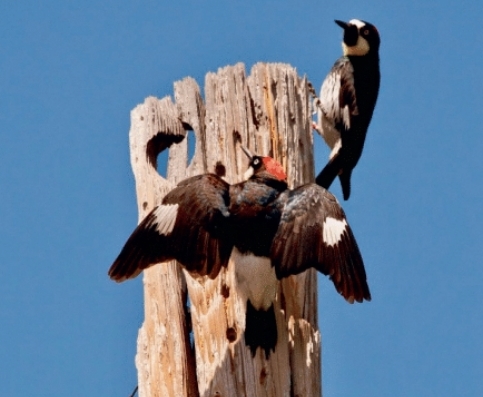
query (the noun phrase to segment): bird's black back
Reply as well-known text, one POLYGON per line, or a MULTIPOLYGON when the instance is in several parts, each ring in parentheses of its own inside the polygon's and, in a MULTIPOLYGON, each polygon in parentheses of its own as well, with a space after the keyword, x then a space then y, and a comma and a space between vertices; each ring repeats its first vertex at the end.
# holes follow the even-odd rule
POLYGON ((341 128, 342 145, 345 153, 340 153, 345 155, 347 163, 351 168, 355 167, 362 153, 366 135, 374 110, 377 100, 379 90, 380 82, 379 57, 375 54, 362 57, 358 56, 348 56, 349 60, 353 68, 353 81, 358 113, 351 118, 351 126, 349 131, 345 131, 341 128))
POLYGON ((234 244, 238 249, 242 253, 250 252, 257 256, 264 256, 269 257, 271 244, 279 224, 281 213, 277 200, 281 192, 287 190, 287 183, 274 179, 254 176, 247 181, 232 186, 230 190, 230 202, 229 211, 231 215, 230 220, 233 230, 232 238, 234 244))

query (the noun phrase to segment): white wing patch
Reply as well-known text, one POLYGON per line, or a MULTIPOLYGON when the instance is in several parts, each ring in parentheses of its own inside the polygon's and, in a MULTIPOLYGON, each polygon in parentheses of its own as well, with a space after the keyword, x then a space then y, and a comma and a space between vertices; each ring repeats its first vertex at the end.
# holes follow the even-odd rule
POLYGON ((347 223, 345 219, 339 220, 332 217, 327 217, 324 222, 323 227, 323 240, 326 245, 330 246, 334 246, 340 241, 342 236, 346 230, 347 226, 347 223))
POLYGON ((175 225, 179 204, 168 204, 166 205, 161 205, 154 211, 155 219, 152 223, 156 224, 156 229, 160 235, 167 235, 171 233, 175 225))

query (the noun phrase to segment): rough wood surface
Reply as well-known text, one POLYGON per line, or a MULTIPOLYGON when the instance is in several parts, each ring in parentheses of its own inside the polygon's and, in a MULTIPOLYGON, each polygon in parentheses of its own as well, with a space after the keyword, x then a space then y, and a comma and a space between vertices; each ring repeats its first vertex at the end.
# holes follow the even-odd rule
MULTIPOLYGON (((320 336, 317 326, 316 272, 310 271, 281 281, 275 304, 278 329, 278 345, 267 361, 259 348, 254 359, 244 342, 245 314, 245 301, 240 297, 234 272, 234 263, 230 263, 215 280, 192 278, 174 263, 155 266, 144 272, 145 296, 145 321, 139 332, 137 362, 140 397, 163 396, 228 396, 262 397, 267 396, 321 396, 320 365, 320 336), (190 327, 186 317, 186 288, 189 295, 191 319, 195 348, 191 348, 189 338, 190 327)), ((240 181, 247 167, 247 160, 237 144, 242 143, 258 154, 270 155, 280 161, 286 170, 291 187, 314 180, 310 106, 307 93, 307 83, 290 65, 258 63, 247 78, 243 64, 228 66, 206 76, 204 102, 198 84, 189 77, 174 84, 175 104, 168 97, 160 100, 151 97, 132 111, 130 138, 132 167, 135 175, 140 220, 146 215, 178 181, 195 174, 225 170, 225 179, 231 183, 240 181), (166 180, 156 172, 156 155, 170 145, 166 180), (194 156, 189 165, 186 129, 196 140, 194 156)))
MULTIPOLYGON (((145 303, 145 321, 139 333, 136 363, 138 369, 139 397, 164 396, 197 396, 197 389, 194 368, 194 357, 189 345, 185 310, 186 288, 183 276, 179 267, 174 261, 160 266, 155 266, 145 271, 144 281, 145 303)), ((168 97, 161 100, 151 97, 134 109, 131 114, 130 146, 132 167, 135 175, 138 204, 139 220, 144 218, 174 185, 159 175, 156 169, 157 155, 163 146, 179 141, 186 135, 177 116, 177 108, 168 97)))

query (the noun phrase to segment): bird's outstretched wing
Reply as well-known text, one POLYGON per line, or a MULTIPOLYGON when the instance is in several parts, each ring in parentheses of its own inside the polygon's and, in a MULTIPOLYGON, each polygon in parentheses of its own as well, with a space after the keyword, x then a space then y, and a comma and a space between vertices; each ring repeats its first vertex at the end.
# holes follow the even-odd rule
POLYGON ((282 210, 282 214, 279 226, 271 247, 271 257, 278 279, 291 275, 297 274, 311 267, 330 277, 334 284, 337 291, 349 302, 368 300, 371 299, 362 257, 353 234, 347 222, 344 212, 335 198, 330 192, 314 184, 308 184, 293 190, 284 192, 279 199, 282 210))
POLYGON ((111 278, 119 282, 135 277, 143 270, 159 262, 175 259, 183 265, 189 272, 199 275, 207 275, 212 278, 216 277, 221 267, 226 266, 233 246, 228 235, 229 230, 228 223, 229 215, 227 207, 229 185, 216 175, 206 174, 187 179, 166 195, 161 204, 152 210, 138 226, 131 235, 111 267, 108 273, 111 278))

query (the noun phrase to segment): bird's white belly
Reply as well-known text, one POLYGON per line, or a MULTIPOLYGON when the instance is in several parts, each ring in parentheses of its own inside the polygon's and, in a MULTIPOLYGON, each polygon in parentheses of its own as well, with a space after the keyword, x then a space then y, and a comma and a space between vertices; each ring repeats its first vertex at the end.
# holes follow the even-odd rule
POLYGON ((321 134, 324 140, 331 150, 330 154, 329 159, 331 159, 337 154, 341 147, 341 136, 339 131, 333 126, 333 122, 329 120, 321 114, 319 116, 321 121, 321 125, 319 127, 321 131, 321 134))
POLYGON ((325 141, 328 146, 333 149, 337 142, 340 141, 340 132, 334 128, 333 121, 329 120, 320 112, 319 117, 319 123, 322 122, 319 126, 321 134, 325 141))
POLYGON ((271 263, 270 259, 266 257, 258 257, 251 254, 241 254, 235 246, 232 251, 231 258, 234 262, 235 266, 235 271, 240 293, 246 295, 245 298, 250 300, 255 309, 260 310, 267 310, 272 304, 275 299, 278 285, 278 281, 276 277, 275 270, 271 263))

